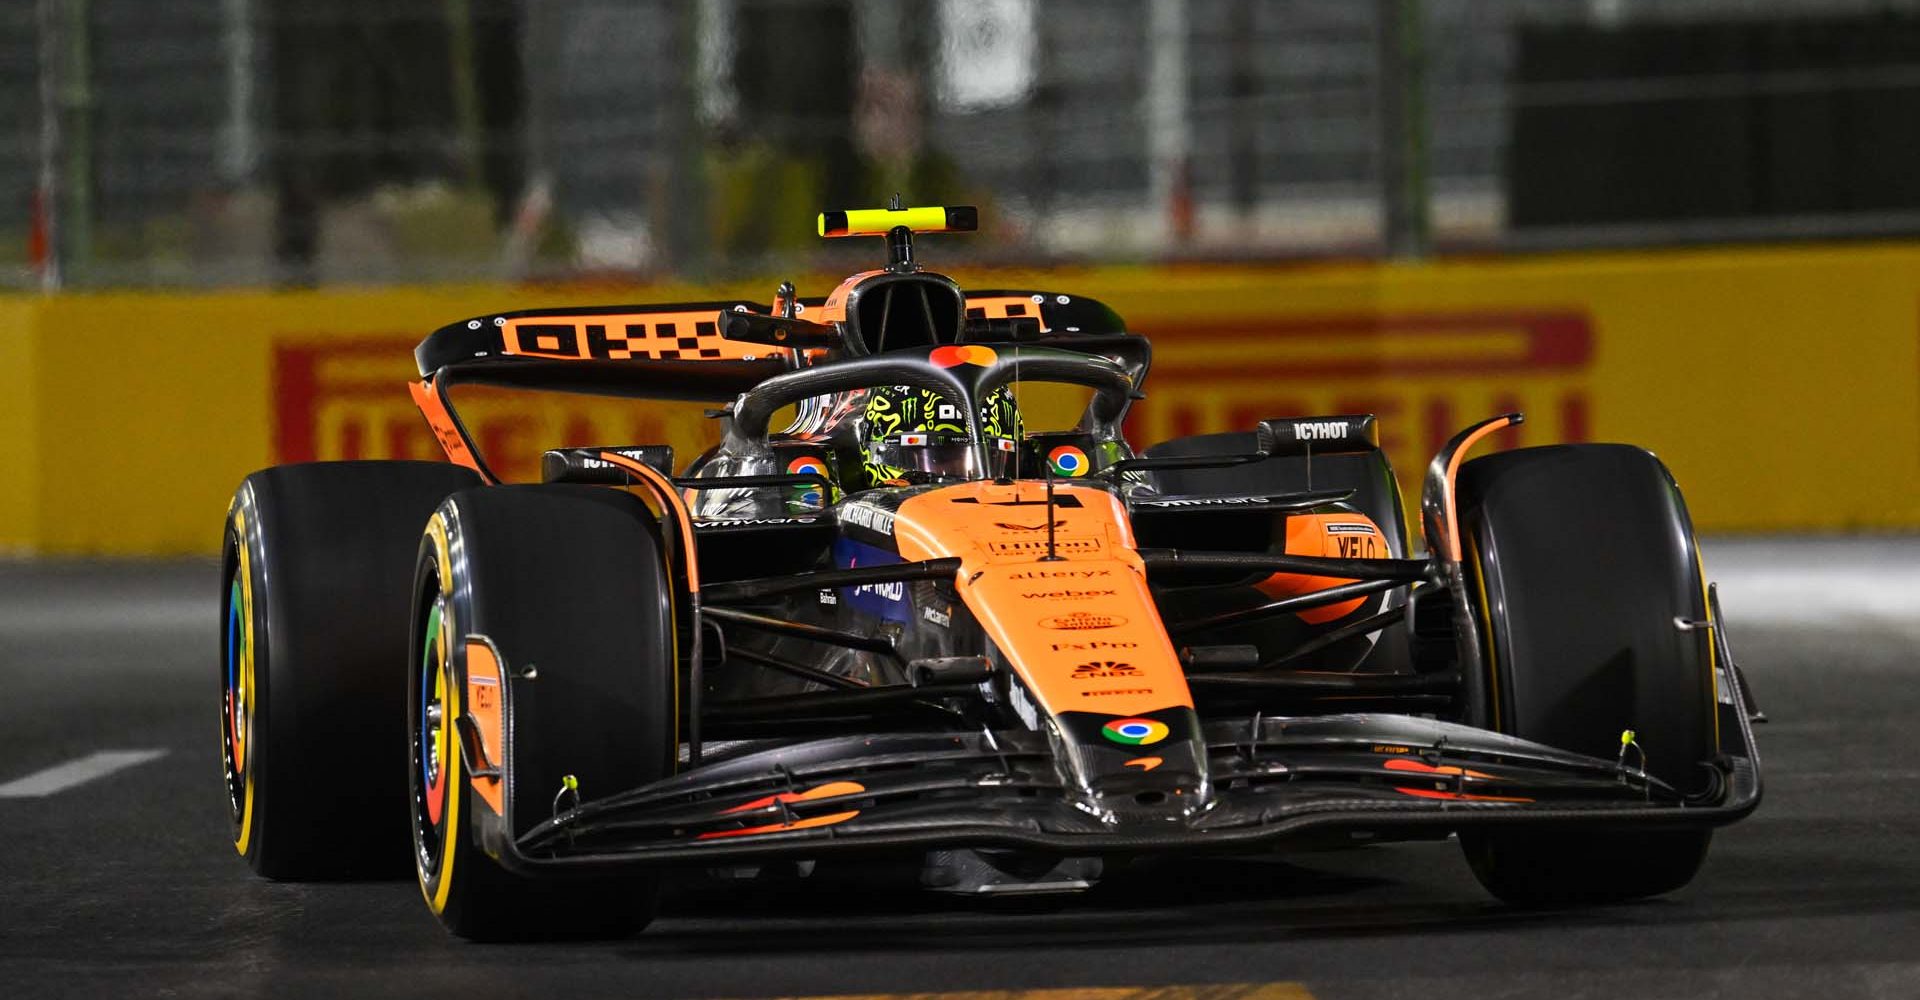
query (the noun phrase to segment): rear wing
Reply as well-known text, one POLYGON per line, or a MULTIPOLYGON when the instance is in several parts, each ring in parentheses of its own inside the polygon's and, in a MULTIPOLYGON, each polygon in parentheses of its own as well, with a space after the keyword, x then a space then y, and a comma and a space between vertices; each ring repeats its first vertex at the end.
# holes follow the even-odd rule
POLYGON ((421 376, 428 377, 445 366, 483 359, 512 357, 563 360, 752 360, 769 354, 767 346, 723 339, 716 320, 723 310, 767 314, 768 307, 741 300, 681 304, 553 308, 497 313, 444 326, 427 336, 414 352, 421 376))
MULTIPOLYGON (((564 361, 752 361, 783 356, 779 347, 726 337, 718 319, 725 311, 766 316, 774 312, 764 304, 736 300, 650 305, 568 307, 500 312, 449 324, 428 335, 414 351, 419 371, 424 379, 449 366, 513 358, 564 361)), ((1023 342, 1112 356, 1133 371, 1138 385, 1151 361, 1146 339, 1128 334, 1119 314, 1095 299, 1061 293, 1024 290, 985 290, 965 292, 965 326, 960 337, 967 342, 1023 342)), ((836 319, 822 298, 803 298, 796 301, 795 318, 828 324, 836 319)))
POLYGON ((1104 356, 1124 366, 1136 387, 1143 385, 1151 364, 1151 344, 1145 337, 1127 332, 1123 319, 1112 309, 1096 299, 1062 293, 1026 290, 968 290, 965 294, 965 325, 961 336, 968 342, 1016 342, 1104 356))
MULTIPOLYGON (((774 316, 772 308, 745 300, 672 304, 566 307, 494 313, 449 324, 430 333, 414 351, 421 380, 410 387, 411 395, 450 458, 497 482, 449 399, 447 390, 460 383, 626 397, 726 403, 773 375, 833 357, 833 351, 795 349, 725 336, 722 319, 727 313, 774 316)), ((1125 368, 1136 387, 1143 382, 1152 356, 1147 339, 1127 333, 1119 316, 1098 300, 1059 293, 996 290, 966 293, 965 343, 1028 343, 1108 357, 1125 368)), ((835 319, 823 298, 794 301, 795 320, 829 324, 835 319)))
POLYGON ((969 320, 996 319, 1003 318, 1011 320, 1030 319, 1036 322, 1039 337, 1045 339, 1126 334, 1125 322, 1114 310, 1095 299, 1054 292, 1027 290, 968 290, 965 294, 966 315, 969 320))
POLYGON ((748 389, 798 363, 787 350, 722 337, 719 318, 729 312, 767 314, 767 307, 740 300, 660 305, 567 307, 495 313, 458 322, 436 329, 419 344, 414 354, 422 380, 409 386, 411 396, 451 460, 475 470, 488 482, 498 482, 451 402, 447 391, 457 384, 471 384, 635 398, 725 403, 748 389))

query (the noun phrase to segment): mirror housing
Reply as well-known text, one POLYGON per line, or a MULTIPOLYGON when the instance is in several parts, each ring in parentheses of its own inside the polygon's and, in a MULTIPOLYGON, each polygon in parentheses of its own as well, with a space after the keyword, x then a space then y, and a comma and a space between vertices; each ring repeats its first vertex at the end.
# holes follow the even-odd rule
POLYGON ((840 348, 844 346, 844 338, 835 326, 797 319, 751 313, 722 311, 718 319, 719 330, 724 339, 799 350, 840 348))
POLYGON ((1361 454, 1377 450, 1379 446, 1374 414, 1360 414, 1269 419, 1260 422, 1257 429, 1258 449, 1268 457, 1300 457, 1312 455, 1361 454))
POLYGON ((634 477, 631 473, 599 457, 601 452, 611 452, 639 462, 668 477, 673 476, 673 449, 669 444, 618 447, 580 447, 549 450, 542 455, 542 482, 623 486, 631 483, 634 477))

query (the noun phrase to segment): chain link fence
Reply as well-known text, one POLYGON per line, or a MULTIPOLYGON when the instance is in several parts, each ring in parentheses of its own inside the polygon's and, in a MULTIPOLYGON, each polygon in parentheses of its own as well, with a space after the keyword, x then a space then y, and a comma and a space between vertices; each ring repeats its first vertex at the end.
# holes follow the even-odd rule
POLYGON ((1047 264, 1087 261, 1266 260, 1919 233, 1920 1, 1520 0, 376 0, 0 0, 0 284, 19 287, 206 286, 678 277, 700 280, 864 262, 873 248, 824 245, 809 232, 817 209, 881 204, 897 190, 911 203, 979 203, 986 231, 928 248, 944 262, 1047 264))

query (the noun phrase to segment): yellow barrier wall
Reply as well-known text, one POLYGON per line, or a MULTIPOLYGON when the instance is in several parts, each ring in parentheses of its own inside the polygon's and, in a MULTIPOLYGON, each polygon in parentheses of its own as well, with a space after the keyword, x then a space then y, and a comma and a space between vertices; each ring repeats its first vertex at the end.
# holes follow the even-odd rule
POLYGON ((30 300, 0 300, 0 552, 30 550, 39 538, 39 438, 35 317, 35 307, 30 300))
MULTIPOLYGON (((1155 341, 1156 367, 1129 428, 1137 444, 1179 434, 1246 428, 1262 416, 1377 411, 1389 451, 1410 488, 1436 445, 1461 424, 1510 407, 1527 410, 1530 422, 1500 445, 1612 439, 1650 446, 1674 469, 1702 530, 1920 528, 1920 246, 1885 246, 1590 255, 1399 266, 1333 265, 1290 268, 1139 268, 957 275, 965 286, 1041 288, 1100 297, 1155 341)), ((214 551, 227 494, 246 472, 272 462, 313 458, 430 456, 430 442, 405 396, 413 343, 436 325, 496 308, 766 296, 773 282, 723 288, 461 288, 187 295, 84 295, 0 300, 0 549, 53 554, 164 554, 214 551)), ((704 431, 696 410, 638 411, 628 404, 524 397, 476 400, 469 423, 512 471, 528 475, 543 445, 674 440, 685 457, 704 431)), ((832 278, 802 282, 802 294, 824 294, 832 278)))

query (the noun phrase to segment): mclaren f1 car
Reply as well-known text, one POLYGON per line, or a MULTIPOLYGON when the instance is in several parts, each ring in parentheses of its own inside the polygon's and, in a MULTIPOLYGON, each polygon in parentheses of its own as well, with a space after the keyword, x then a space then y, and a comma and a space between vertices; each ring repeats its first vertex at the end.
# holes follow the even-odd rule
POLYGON ((1465 460, 1478 442, 1523 418, 1507 413, 1465 428, 1434 456, 1411 519, 1368 414, 1278 416, 1242 430, 1131 447, 1121 423, 1147 386, 1150 345, 1100 302, 1059 292, 967 290, 916 260, 915 234, 974 229, 971 208, 825 212, 820 235, 884 237, 887 262, 809 300, 784 283, 769 304, 730 302, 500 312, 453 323, 424 338, 411 394, 450 461, 327 462, 267 468, 241 483, 225 521, 221 741, 234 845, 256 873, 306 879, 411 865, 432 911, 455 934, 480 939, 628 933, 645 923, 667 872, 796 869, 819 859, 916 858, 925 887, 955 893, 1065 892, 1093 885, 1110 865, 1139 856, 1456 837, 1485 888, 1514 904, 1604 901, 1667 893, 1695 876, 1715 828, 1749 814, 1762 794, 1751 708, 1674 479, 1647 450, 1607 444, 1523 448, 1465 460), (684 463, 661 441, 560 448, 541 455, 542 483, 502 484, 452 403, 457 384, 710 404, 718 444, 684 463), (1031 428, 1034 399, 1071 398, 1071 419, 1031 428))

